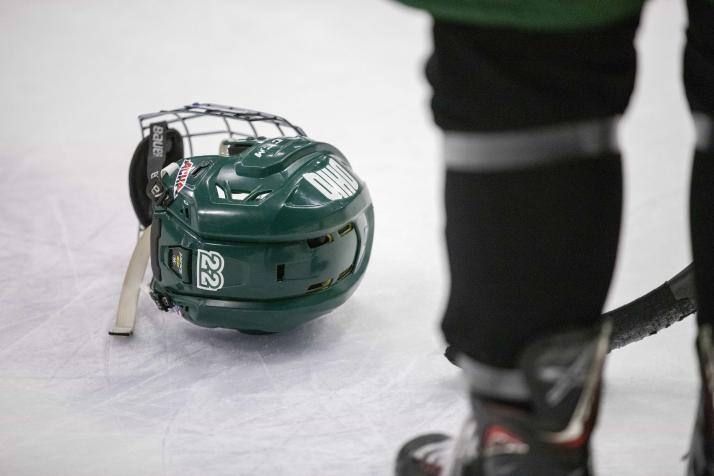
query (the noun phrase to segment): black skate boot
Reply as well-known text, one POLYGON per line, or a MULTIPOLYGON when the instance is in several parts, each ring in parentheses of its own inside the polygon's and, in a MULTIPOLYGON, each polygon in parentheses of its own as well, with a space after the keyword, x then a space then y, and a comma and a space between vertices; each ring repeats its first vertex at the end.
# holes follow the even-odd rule
POLYGON ((454 439, 442 434, 423 435, 405 444, 397 457, 396 476, 591 476, 589 441, 596 419, 601 387, 602 368, 607 351, 611 324, 607 323, 594 329, 560 333, 540 339, 527 347, 520 357, 518 368, 513 370, 492 368, 460 355, 459 362, 470 385, 473 416, 465 425, 459 437, 454 439))
POLYGON ((710 325, 704 325, 700 327, 696 343, 700 366, 701 384, 701 391, 697 417, 693 434, 689 456, 688 476, 714 476, 714 349, 712 343, 712 329, 710 325))

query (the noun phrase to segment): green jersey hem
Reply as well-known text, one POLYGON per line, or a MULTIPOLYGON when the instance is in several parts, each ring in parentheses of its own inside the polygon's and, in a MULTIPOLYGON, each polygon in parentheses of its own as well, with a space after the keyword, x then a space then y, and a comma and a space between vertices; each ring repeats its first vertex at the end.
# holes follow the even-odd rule
POLYGON ((643 0, 398 0, 407 5, 426 10, 439 20, 497 27, 509 27, 533 30, 556 31, 591 28, 615 23, 638 14, 642 7, 643 0))

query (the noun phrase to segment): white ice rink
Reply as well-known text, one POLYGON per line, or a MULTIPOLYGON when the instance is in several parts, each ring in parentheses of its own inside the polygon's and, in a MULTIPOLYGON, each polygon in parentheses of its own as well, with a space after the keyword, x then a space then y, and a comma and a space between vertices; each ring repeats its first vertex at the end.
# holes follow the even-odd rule
MULTIPOLYGON (((429 93, 421 72, 429 47, 427 16, 385 0, 109 1, 0 0, 0 465, 0 475, 389 475, 398 445, 414 434, 434 430, 455 431, 467 411, 456 369, 442 357, 443 345, 437 326, 448 280, 442 245, 440 140, 426 107, 429 93), (130 338, 108 337, 124 272, 137 235, 127 188, 127 165, 140 135, 135 115, 194 101, 222 103, 275 112, 302 126, 310 136, 338 145, 369 185, 375 205, 377 230, 372 261, 359 290, 345 305, 327 317, 276 337, 198 328, 141 298, 136 334, 130 338)), ((626 216, 618 268, 607 307, 619 305, 662 283, 689 262, 686 205, 693 132, 679 79, 685 13, 681 0, 655 0, 648 6, 637 43, 642 53, 638 87, 622 128, 627 177, 626 216)), ((692 348, 694 329, 693 319, 613 354, 607 366, 607 392, 595 443, 598 475, 667 476, 683 474, 698 385, 692 348)))

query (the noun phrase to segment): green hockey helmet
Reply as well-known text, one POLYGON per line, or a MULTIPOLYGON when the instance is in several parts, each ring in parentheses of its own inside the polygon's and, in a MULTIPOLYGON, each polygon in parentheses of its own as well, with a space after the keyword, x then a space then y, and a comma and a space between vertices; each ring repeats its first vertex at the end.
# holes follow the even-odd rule
POLYGON ((239 118, 251 125, 248 133, 240 134, 229 127, 228 137, 219 142, 219 154, 193 156, 177 159, 176 154, 181 148, 173 142, 177 133, 187 139, 190 152, 198 134, 173 132, 171 121, 153 122, 154 115, 141 116, 142 128, 151 132, 158 123, 169 152, 154 160, 162 167, 160 174, 149 170, 136 189, 144 185, 151 200, 149 243, 152 274, 151 295, 161 310, 175 309, 186 319, 199 326, 229 328, 251 333, 265 333, 285 331, 329 312, 346 301, 355 290, 368 264, 374 232, 373 205, 366 185, 357 175, 344 155, 334 146, 308 138, 301 129, 276 116, 252 111, 208 104, 193 104, 182 109, 169 112, 185 119, 183 115, 239 118), (255 122, 274 124, 280 136, 258 134, 255 122))

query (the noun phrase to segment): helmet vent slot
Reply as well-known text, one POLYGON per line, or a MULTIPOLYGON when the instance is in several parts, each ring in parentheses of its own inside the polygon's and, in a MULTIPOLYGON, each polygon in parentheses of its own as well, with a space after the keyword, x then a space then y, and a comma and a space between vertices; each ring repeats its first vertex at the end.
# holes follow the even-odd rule
POLYGON ((278 264, 276 270, 276 278, 278 282, 282 282, 284 280, 285 268, 285 264, 278 264))
POLYGON ((328 279, 322 282, 313 284, 308 287, 307 292, 310 293, 319 291, 328 287, 329 287, 332 282, 332 278, 328 278, 328 279))
POLYGON ((352 223, 348 223, 348 224, 339 229, 338 232, 339 236, 343 236, 353 230, 353 226, 352 223))
POLYGON ((211 163, 206 161, 199 163, 190 173, 190 177, 197 177, 210 167, 211 163))
POLYGON ((224 156, 231 156, 238 155, 245 150, 255 145, 255 141, 246 141, 243 139, 237 139, 231 138, 222 141, 220 145, 219 151, 219 155, 224 156))
POLYGON ((220 199, 225 199, 226 197, 226 195, 225 191, 221 186, 217 185, 215 185, 217 194, 220 199))
POLYGON ((267 191, 260 192, 252 197, 252 200, 255 201, 262 201, 272 192, 269 190, 267 191))
POLYGON ((316 248, 324 245, 329 243, 333 241, 332 234, 328 234, 323 236, 315 238, 309 239, 307 241, 308 246, 311 248, 316 248))
POLYGON ((341 280, 353 272, 353 267, 351 264, 350 266, 339 274, 338 279, 339 280, 341 280))
POLYGON ((237 192, 232 192, 231 195, 231 199, 233 200, 240 201, 244 201, 250 194, 250 192, 239 191, 237 192))

